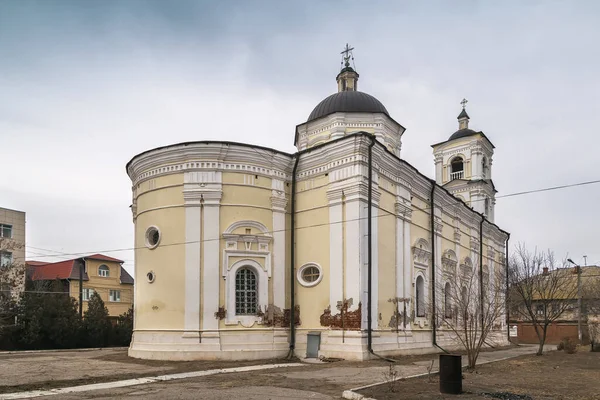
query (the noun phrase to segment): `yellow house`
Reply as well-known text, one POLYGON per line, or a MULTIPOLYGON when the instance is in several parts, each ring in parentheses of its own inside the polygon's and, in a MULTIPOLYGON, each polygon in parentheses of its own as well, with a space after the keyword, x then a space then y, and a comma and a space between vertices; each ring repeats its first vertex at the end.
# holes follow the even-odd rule
MULTIPOLYGON (((298 151, 293 154, 243 143, 201 141, 176 144, 149 150, 134 157, 125 167, 132 182, 132 210, 135 229, 135 290, 134 331, 129 353, 132 357, 152 359, 252 359, 282 357, 289 353, 301 357, 325 356, 361 360, 372 356, 432 352, 439 346, 453 347, 450 333, 441 328, 435 306, 444 300, 443 285, 455 281, 460 271, 470 270, 491 277, 505 268, 504 256, 509 235, 493 223, 494 191, 489 172, 484 176, 476 172, 461 176, 460 193, 469 193, 470 205, 454 194, 454 174, 448 186, 436 169, 436 180, 428 178, 400 157, 404 130, 377 98, 358 90, 358 74, 351 66, 347 47, 344 67, 336 77, 338 92, 318 103, 305 122, 297 125, 294 140, 298 151), (490 212, 484 213, 470 207, 485 189, 490 212)), ((483 135, 466 132, 434 146, 435 158, 447 164, 452 154, 460 151, 465 165, 482 164, 480 153, 486 153, 490 169, 492 148, 483 135)), ((491 334, 500 345, 508 341, 504 318, 491 334)))
POLYGON ((123 261, 100 254, 95 254, 89 256, 53 263, 47 263, 35 261, 27 261, 29 274, 33 281, 53 281, 57 279, 63 282, 63 290, 68 292, 77 302, 81 302, 81 311, 85 312, 87 308, 87 302, 95 292, 99 294, 108 309, 110 317, 116 317, 128 311, 133 306, 133 289, 134 283, 133 279, 122 266, 123 261), (81 280, 83 291, 79 291, 81 280), (83 273, 80 280, 80 272, 83 273))

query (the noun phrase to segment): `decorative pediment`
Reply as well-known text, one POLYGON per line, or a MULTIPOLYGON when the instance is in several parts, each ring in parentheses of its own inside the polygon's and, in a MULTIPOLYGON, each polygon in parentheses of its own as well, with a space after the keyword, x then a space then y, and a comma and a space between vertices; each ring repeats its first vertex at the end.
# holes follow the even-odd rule
POLYGON ((454 251, 450 249, 446 249, 448 250, 445 250, 442 256, 442 261, 443 269, 448 272, 454 273, 455 270, 458 263, 456 255, 454 251))
POLYGON ((420 238, 414 243, 416 244, 412 247, 413 253, 413 259, 414 263, 423 266, 428 266, 431 258, 431 254, 429 244, 425 239, 420 238))
POLYGON ((269 251, 269 244, 272 240, 272 236, 264 225, 255 221, 237 221, 228 227, 222 235, 226 242, 225 250, 238 250, 238 243, 243 243, 244 249, 246 251, 257 251, 262 252, 269 251))
POLYGON ((464 276, 468 276, 472 273, 473 267, 472 261, 469 257, 465 257, 463 261, 460 266, 461 274, 464 276))

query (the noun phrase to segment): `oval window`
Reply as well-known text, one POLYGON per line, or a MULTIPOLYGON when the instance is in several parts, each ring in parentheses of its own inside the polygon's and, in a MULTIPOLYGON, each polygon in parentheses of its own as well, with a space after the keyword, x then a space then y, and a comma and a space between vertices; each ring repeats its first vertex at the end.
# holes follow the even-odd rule
POLYGON ((147 229, 146 234, 146 246, 151 249, 153 249, 157 247, 160 241, 161 236, 159 230, 156 226, 152 226, 147 229))
POLYGON ((301 267, 298 271, 298 280, 303 286, 307 287, 311 287, 317 285, 322 279, 322 269, 318 264, 314 263, 307 263, 301 267))

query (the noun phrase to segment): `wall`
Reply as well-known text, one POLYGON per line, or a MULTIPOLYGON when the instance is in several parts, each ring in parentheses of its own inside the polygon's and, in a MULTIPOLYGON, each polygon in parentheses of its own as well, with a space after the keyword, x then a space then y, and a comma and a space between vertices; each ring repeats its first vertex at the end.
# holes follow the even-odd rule
MULTIPOLYGON (((559 344, 566 336, 576 341, 578 340, 578 328, 577 323, 572 323, 567 322, 563 323, 552 323, 547 329, 546 344, 559 344)), ((539 340, 534 327, 532 324, 524 323, 517 323, 517 338, 518 343, 527 344, 538 344, 539 340)), ((583 342, 585 343, 589 342, 589 337, 587 337, 587 324, 582 323, 583 342)), ((516 324, 511 323, 511 326, 516 324)))
POLYGON ((155 177, 140 183, 134 190, 134 199, 136 206, 135 241, 135 309, 136 329, 183 329, 184 301, 184 289, 185 237, 185 211, 182 191, 183 185, 183 173, 155 177), (160 245, 154 249, 147 248, 145 234, 150 225, 160 229, 160 245), (150 270, 155 273, 154 283, 148 283, 147 274, 150 270))

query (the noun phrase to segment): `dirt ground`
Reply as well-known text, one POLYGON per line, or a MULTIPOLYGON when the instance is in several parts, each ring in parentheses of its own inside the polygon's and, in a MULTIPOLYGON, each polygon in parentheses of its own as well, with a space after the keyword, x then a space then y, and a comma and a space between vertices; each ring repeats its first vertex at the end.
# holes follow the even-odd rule
MULTIPOLYGON (((0 354, 0 393, 7 393, 32 390, 41 390, 151 376, 184 372, 267 364, 294 362, 299 361, 282 359, 247 361, 161 361, 136 359, 128 357, 126 349, 101 349, 103 350, 0 354)), ((261 375, 258 379, 254 374, 253 383, 260 381, 259 385, 267 384, 271 381, 275 381, 283 387, 304 386, 310 377, 295 379, 291 374, 297 374, 300 378, 308 370, 330 369, 329 375, 338 376, 340 384, 324 382, 322 390, 326 393, 340 393, 352 383, 365 384, 373 382, 367 375, 365 381, 360 380, 362 368, 380 367, 383 369, 387 363, 379 359, 365 362, 342 361, 319 364, 308 364, 304 367, 295 367, 279 373, 261 375), (351 370, 354 376, 346 376, 351 370), (341 369, 340 373, 336 374, 336 369, 341 369)), ((229 374, 222 376, 213 376, 207 382, 216 386, 227 385, 234 381, 244 382, 247 378, 242 374, 229 374)), ((402 357, 401 364, 409 364, 430 359, 431 355, 402 357)))
POLYGON ((542 356, 528 355, 512 359, 479 366, 475 372, 463 372, 463 395, 440 395, 439 390, 439 379, 437 375, 427 377, 397 381, 394 386, 394 392, 390 392, 390 383, 359 391, 363 395, 380 400, 387 400, 403 398, 414 399, 473 399, 492 398, 511 400, 587 400, 600 399, 600 353, 589 352, 589 347, 583 347, 575 354, 567 354, 561 351, 548 352, 542 356))

